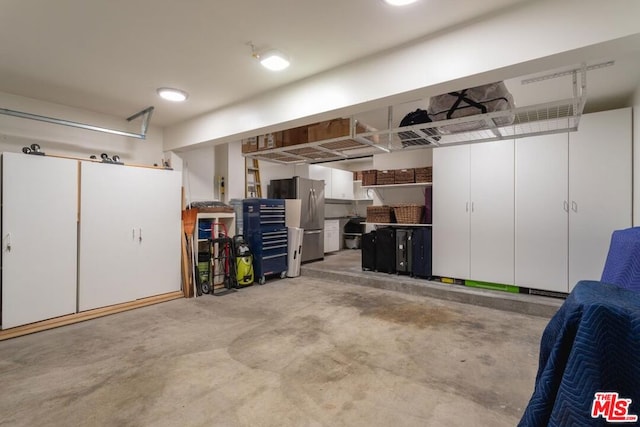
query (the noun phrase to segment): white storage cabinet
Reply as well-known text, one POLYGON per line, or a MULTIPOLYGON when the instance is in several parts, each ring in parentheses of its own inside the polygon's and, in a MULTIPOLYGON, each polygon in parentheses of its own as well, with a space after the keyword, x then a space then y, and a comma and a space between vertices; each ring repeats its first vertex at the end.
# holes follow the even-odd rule
POLYGON ((76 312, 77 268, 78 173, 78 161, 13 153, 3 153, 2 161, 2 330, 76 312))
POLYGON ((324 253, 333 252, 340 250, 340 233, 339 220, 325 220, 324 225, 324 253))
POLYGON ((551 291, 570 292, 579 280, 600 280, 613 231, 632 226, 631 108, 584 115, 581 119, 578 131, 567 134, 532 137, 517 141, 516 150, 516 285, 551 291))
POLYGON ((179 172, 118 166, 98 163, 83 163, 82 168, 79 275, 79 310, 82 311, 130 301, 149 296, 180 290, 180 192, 181 178, 179 172))
POLYGON ((354 199, 353 179, 353 173, 349 171, 317 165, 309 165, 309 179, 324 180, 325 184, 325 199, 352 200, 354 199))
POLYGON ((331 168, 331 195, 326 197, 343 200, 354 200, 353 172, 339 169, 331 168))
POLYGON ((433 275, 501 283, 514 283, 514 140, 506 140, 462 146, 438 148, 433 151, 434 172, 433 183, 433 275))

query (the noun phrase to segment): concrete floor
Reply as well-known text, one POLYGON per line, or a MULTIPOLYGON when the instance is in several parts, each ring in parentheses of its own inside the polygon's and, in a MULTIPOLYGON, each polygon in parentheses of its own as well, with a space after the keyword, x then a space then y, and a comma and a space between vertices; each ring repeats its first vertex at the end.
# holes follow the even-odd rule
POLYGON ((338 426, 516 426, 532 392, 536 372, 539 340, 548 318, 303 276, 295 279, 273 280, 222 297, 206 296, 192 300, 178 300, 0 342, 0 426, 60 425, 177 426, 338 426))

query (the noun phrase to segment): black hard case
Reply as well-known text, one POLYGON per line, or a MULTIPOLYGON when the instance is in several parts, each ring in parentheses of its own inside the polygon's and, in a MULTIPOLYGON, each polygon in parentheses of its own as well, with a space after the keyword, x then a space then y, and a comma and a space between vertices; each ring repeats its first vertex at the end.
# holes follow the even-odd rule
POLYGON ((432 277, 432 231, 431 227, 425 227, 423 228, 417 228, 413 230, 412 241, 412 261, 411 265, 412 271, 412 275, 417 277, 428 278, 432 277))
POLYGON ((412 270, 412 230, 408 229, 396 229, 396 269, 398 273, 411 274, 412 270))
POLYGON ((395 229, 390 227, 386 228, 381 228, 376 231, 376 270, 379 272, 396 273, 396 237, 395 229))
POLYGON ((374 271, 376 268, 376 231, 371 231, 373 232, 366 233, 362 235, 361 248, 362 270, 370 270, 374 271))

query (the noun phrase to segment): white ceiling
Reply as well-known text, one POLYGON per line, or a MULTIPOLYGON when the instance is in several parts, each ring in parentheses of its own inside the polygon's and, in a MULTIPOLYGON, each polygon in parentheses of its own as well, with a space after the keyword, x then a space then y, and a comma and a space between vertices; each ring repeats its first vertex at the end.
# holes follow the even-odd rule
MULTIPOLYGON (((164 127, 341 65, 483 17, 505 8, 516 7, 525 0, 424 0, 404 8, 393 8, 377 0, 56 0, 1 0, 0 6, 0 91, 85 109, 125 118, 151 105, 156 107, 151 124, 164 127), (250 40, 259 48, 275 47, 285 51, 293 58, 292 67, 281 73, 266 72, 251 56, 250 40), (173 105, 156 97, 155 89, 162 86, 178 87, 190 93, 189 101, 173 105)), ((593 72, 589 98, 618 103, 638 85, 640 62, 639 57, 619 59, 615 67, 593 72), (606 81, 604 91, 598 79, 606 81)), ((507 82, 517 100, 541 97, 540 87, 529 90, 516 81, 507 82)))

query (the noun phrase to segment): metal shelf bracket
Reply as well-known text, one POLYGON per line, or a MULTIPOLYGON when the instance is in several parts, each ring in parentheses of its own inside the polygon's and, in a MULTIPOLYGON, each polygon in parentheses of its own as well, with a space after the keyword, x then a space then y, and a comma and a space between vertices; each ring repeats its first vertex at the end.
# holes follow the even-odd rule
POLYGON ((141 134, 111 129, 82 123, 56 118, 18 111, 4 108, 0 108, 0 114, 54 124, 78 128, 128 137, 140 139, 146 139, 146 135, 151 115, 154 110, 153 105, 127 118, 129 122, 137 118, 142 116, 141 134))

